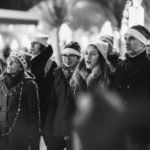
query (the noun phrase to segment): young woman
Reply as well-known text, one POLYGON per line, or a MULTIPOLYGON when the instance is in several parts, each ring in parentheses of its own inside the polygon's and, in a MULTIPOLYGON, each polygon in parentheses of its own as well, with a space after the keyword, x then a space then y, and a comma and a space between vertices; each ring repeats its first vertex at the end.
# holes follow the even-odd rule
POLYGON ((76 69, 74 73, 70 82, 71 86, 74 88, 74 92, 80 91, 95 87, 96 86, 100 86, 98 87, 104 88, 108 87, 110 82, 109 77, 109 73, 110 71, 109 66, 110 64, 107 58, 108 44, 103 42, 104 41, 98 41, 91 43, 87 46, 84 57, 82 59, 76 69))

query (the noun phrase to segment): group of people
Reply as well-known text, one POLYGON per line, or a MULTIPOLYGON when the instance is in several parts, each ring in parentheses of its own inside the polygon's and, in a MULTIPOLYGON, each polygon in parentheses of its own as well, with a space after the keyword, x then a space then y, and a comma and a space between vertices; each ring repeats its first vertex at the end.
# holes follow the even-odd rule
POLYGON ((150 62, 147 50, 150 44, 150 32, 143 26, 137 25, 128 29, 125 35, 125 39, 127 52, 125 60, 120 59, 119 53, 113 51, 113 37, 108 35, 102 36, 98 39, 89 43, 83 55, 81 55, 81 48, 79 43, 74 41, 67 43, 64 47, 61 54, 62 61, 62 65, 58 67, 56 63, 51 57, 53 53, 52 46, 47 44, 47 37, 39 37, 34 39, 31 44, 30 54, 20 51, 15 51, 11 52, 7 60, 7 66, 3 74, 0 79, 0 149, 7 150, 39 150, 40 137, 42 136, 48 150, 73 150, 125 150, 148 150, 150 147, 150 87, 149 79, 150 75, 150 62))

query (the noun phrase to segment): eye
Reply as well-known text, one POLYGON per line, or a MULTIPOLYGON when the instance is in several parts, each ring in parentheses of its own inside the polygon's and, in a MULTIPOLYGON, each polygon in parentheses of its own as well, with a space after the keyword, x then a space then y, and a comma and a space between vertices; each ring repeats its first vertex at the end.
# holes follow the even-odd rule
POLYGON ((90 53, 94 56, 97 55, 95 52, 90 53))

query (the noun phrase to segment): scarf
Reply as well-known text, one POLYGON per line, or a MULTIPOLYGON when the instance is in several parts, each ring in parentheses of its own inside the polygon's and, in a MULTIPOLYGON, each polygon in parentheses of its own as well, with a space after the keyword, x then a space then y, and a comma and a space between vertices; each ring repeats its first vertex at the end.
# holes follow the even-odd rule
POLYGON ((69 68, 64 65, 63 64, 62 69, 63 73, 65 77, 65 79, 70 79, 71 78, 74 71, 75 67, 71 68, 69 68))
POLYGON ((24 75, 24 71, 21 72, 17 75, 13 77, 9 74, 7 72, 4 78, 4 81, 6 85, 8 88, 9 89, 10 89, 14 86, 18 84, 16 83, 18 83, 23 79, 24 75))

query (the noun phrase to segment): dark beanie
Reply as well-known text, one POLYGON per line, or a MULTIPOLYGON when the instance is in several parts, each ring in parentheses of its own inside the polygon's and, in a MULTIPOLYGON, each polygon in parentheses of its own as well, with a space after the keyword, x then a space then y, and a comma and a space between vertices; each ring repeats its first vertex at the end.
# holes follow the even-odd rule
POLYGON ((132 26, 131 29, 134 29, 138 31, 142 34, 148 39, 150 39, 150 33, 144 26, 140 25, 135 25, 137 26, 132 26))
POLYGON ((80 56, 81 47, 80 46, 78 42, 71 41, 70 43, 69 41, 69 43, 65 45, 64 50, 63 49, 62 54, 69 53, 74 54, 78 56, 80 56))
POLYGON ((143 43, 144 45, 149 46, 150 44, 150 33, 149 32, 144 26, 140 25, 135 25, 137 26, 131 26, 133 27, 129 28, 125 34, 125 36, 130 35, 134 37, 143 43))

